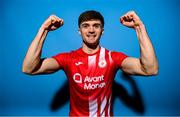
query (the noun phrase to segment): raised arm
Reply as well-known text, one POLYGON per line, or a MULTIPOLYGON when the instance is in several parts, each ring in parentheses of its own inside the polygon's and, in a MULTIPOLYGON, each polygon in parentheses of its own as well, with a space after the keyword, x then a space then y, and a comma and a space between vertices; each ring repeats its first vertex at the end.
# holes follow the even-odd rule
POLYGON ((129 74, 138 75, 156 75, 158 72, 158 63, 153 46, 149 37, 146 31, 145 27, 143 23, 134 11, 131 11, 129 12, 120 18, 121 23, 126 26, 130 28, 131 28, 135 29, 138 39, 140 47, 140 58, 136 58, 130 57, 126 58, 122 63, 122 70, 127 73, 129 74))
POLYGON ((27 52, 23 62, 22 71, 27 74, 33 75, 38 74, 43 74, 52 73, 58 70, 59 68, 58 64, 55 59, 51 58, 42 59, 41 56, 41 55, 43 44, 47 35, 49 31, 51 31, 55 30, 63 25, 63 20, 54 15, 51 15, 42 25, 39 30, 36 36, 32 42, 27 52))

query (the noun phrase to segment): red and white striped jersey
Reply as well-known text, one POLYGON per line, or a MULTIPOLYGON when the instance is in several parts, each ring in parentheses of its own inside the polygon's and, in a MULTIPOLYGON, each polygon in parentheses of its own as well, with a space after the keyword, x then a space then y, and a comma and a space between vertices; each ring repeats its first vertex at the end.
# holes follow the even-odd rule
POLYGON ((59 65, 60 69, 63 69, 68 77, 70 89, 70 116, 94 116, 92 117, 99 116, 112 116, 111 98, 112 94, 112 85, 116 72, 121 66, 122 61, 127 57, 126 55, 120 52, 112 52, 102 47, 94 54, 86 54, 81 48, 77 50, 73 51, 69 53, 61 53, 55 56, 53 56, 57 61, 59 65))

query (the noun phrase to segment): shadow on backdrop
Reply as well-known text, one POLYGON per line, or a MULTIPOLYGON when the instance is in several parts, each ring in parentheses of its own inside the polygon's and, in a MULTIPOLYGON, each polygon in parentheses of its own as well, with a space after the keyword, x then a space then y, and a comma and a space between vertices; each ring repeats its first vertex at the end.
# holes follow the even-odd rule
POLYGON ((61 88, 57 91, 54 97, 50 106, 50 108, 52 111, 56 111, 60 108, 61 108, 70 100, 69 85, 68 81, 65 81, 65 82, 61 88))
POLYGON ((120 100, 121 101, 128 107, 137 113, 141 114, 142 115, 143 115, 145 111, 145 107, 143 102, 142 97, 139 91, 135 81, 132 77, 124 73, 122 73, 121 76, 121 78, 125 80, 129 83, 132 88, 130 89, 132 89, 132 93, 131 95, 127 93, 129 92, 120 84, 116 82, 113 83, 113 93, 112 104, 114 104, 116 98, 119 98, 120 100))
MULTIPOLYGON (((120 84, 114 81, 113 86, 113 93, 112 104, 114 104, 115 99, 118 98, 127 106, 133 110, 134 111, 142 115, 144 114, 145 110, 142 98, 135 82, 132 77, 123 73, 121 77, 126 80, 131 85, 133 92, 133 94, 131 95, 129 95, 127 90, 120 84)), ((51 111, 56 111, 64 106, 70 99, 69 86, 68 81, 66 81, 62 87, 58 90, 54 97, 50 106, 51 111)))

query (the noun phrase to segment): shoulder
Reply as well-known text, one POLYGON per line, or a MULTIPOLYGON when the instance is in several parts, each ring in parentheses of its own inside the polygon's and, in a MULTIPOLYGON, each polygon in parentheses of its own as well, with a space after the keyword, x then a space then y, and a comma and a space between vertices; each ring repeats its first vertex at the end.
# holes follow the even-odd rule
MULTIPOLYGON (((107 50, 109 49, 104 48, 107 54, 108 53, 112 56, 110 57, 123 56, 127 56, 124 52, 120 52, 112 50, 107 50)), ((102 48, 103 48, 103 47, 102 46, 102 48)))
POLYGON ((113 51, 109 51, 111 58, 114 63, 120 67, 121 67, 122 62, 127 58, 129 57, 124 53, 122 52, 113 51))
POLYGON ((128 57, 125 53, 122 52, 112 51, 111 54, 112 59, 117 60, 122 60, 128 57))
POLYGON ((56 60, 61 68, 65 68, 65 66, 70 65, 68 64, 72 61, 72 57, 73 59, 75 55, 76 57, 77 50, 72 50, 74 51, 66 52, 62 52, 57 54, 51 57, 56 60))
POLYGON ((114 56, 128 56, 123 52, 111 51, 111 55, 114 56))

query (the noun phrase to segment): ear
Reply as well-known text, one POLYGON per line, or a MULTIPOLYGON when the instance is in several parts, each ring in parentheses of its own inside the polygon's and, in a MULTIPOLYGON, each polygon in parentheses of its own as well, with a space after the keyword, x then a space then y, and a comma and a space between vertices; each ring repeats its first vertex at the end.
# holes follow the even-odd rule
POLYGON ((82 32, 78 31, 79 35, 81 35, 81 33, 82 32))
POLYGON ((102 30, 102 36, 104 33, 104 27, 102 30))
POLYGON ((78 29, 78 32, 80 36, 81 34, 80 29, 78 29))

